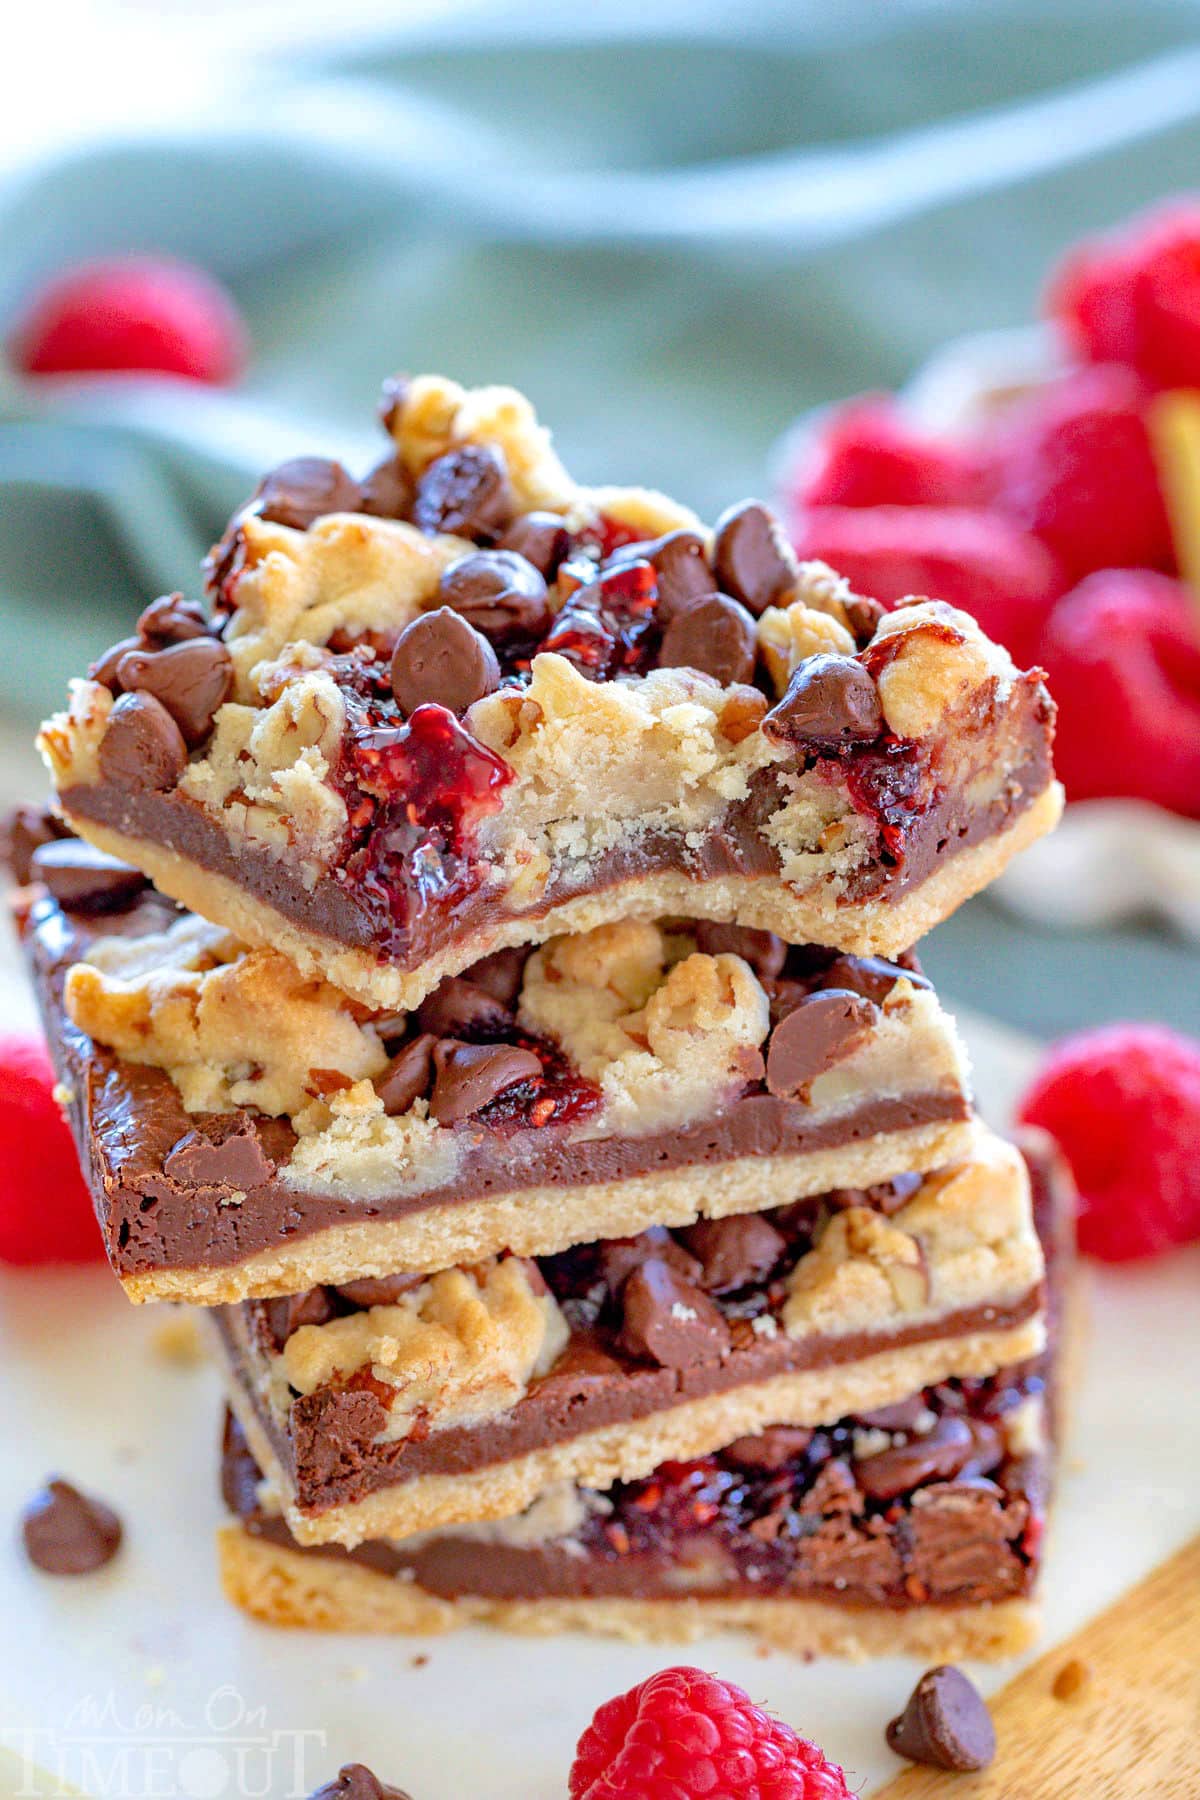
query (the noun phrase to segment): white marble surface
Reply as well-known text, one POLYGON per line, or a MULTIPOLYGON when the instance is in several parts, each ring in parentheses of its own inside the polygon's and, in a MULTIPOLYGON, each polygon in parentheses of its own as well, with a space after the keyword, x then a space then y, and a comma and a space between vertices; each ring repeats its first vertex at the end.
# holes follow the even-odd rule
MULTIPOLYGON (((600 1701, 673 1660, 693 1660, 741 1682, 840 1758, 866 1793, 894 1768, 881 1733, 917 1672, 898 1660, 857 1667, 758 1657, 745 1640, 726 1636, 679 1652, 576 1638, 531 1642, 476 1630, 443 1639, 379 1641, 279 1633, 248 1623, 224 1606, 216 1589, 212 1537, 220 1512, 214 1481, 219 1401, 210 1370, 172 1366, 154 1346, 164 1313, 130 1306, 104 1271, 0 1276, 1 1434, 0 1517, 10 1520, 46 1473, 57 1469, 113 1499, 128 1524, 128 1546, 112 1569, 82 1582, 54 1582, 29 1570, 8 1531, 0 1541, 0 1615, 10 1622, 0 1649, 0 1739, 21 1754, 28 1739, 43 1767, 59 1768, 91 1794, 214 1800, 236 1793, 305 1795, 345 1759, 361 1759, 423 1800, 558 1800, 576 1737, 600 1701)), ((1200 1528, 1194 1371, 1200 1356, 1199 1253, 1187 1253, 1147 1269, 1101 1274, 1094 1280, 1089 1353, 1062 1490, 1047 1587, 1047 1641, 1062 1638, 1200 1528)), ((1027 1071, 1029 1050, 1018 1037, 966 1020, 981 1092, 998 1118, 1027 1071)), ((981 1677, 990 1689, 1009 1672, 999 1668, 981 1677)))

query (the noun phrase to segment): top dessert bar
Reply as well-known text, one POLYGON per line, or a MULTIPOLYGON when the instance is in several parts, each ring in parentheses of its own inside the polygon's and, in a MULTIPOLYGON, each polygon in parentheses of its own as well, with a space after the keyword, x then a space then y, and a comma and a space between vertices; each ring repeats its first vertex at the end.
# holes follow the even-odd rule
POLYGON ((269 474, 208 559, 211 615, 176 595, 152 603, 130 637, 105 652, 41 736, 63 814, 81 835, 144 871, 164 891, 253 945, 274 947, 370 1007, 413 1008, 441 981, 498 950, 622 919, 680 914, 757 928, 850 953, 895 955, 993 878, 1014 852, 1053 826, 1061 800, 1049 764, 1054 710, 1037 672, 1021 673, 964 613, 922 598, 885 613, 820 564, 798 564, 774 518, 756 501, 730 508, 709 532, 687 509, 644 489, 582 488, 568 477, 526 400, 508 388, 470 390, 428 375, 388 387, 384 411, 392 452, 361 482, 334 463, 302 458, 269 474))

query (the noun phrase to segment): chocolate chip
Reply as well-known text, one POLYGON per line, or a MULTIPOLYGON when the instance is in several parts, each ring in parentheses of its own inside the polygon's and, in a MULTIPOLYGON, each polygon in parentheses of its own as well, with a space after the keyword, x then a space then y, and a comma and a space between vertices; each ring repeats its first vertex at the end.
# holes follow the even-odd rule
POLYGON ((803 660, 793 671, 785 693, 764 718, 761 729, 771 739, 805 749, 833 751, 873 741, 883 728, 882 711, 876 686, 866 668, 853 657, 824 653, 803 660))
POLYGON ((807 1449, 814 1435, 813 1429, 799 1426, 772 1426, 757 1435, 737 1439, 722 1453, 740 1467, 765 1470, 778 1470, 802 1455, 807 1449))
POLYGON ((18 805, 6 816, 0 829, 0 860, 7 864, 17 885, 26 885, 33 879, 32 860, 36 851, 45 845, 73 840, 69 830, 46 806, 18 805))
POLYGON ((190 749, 199 747, 210 735, 216 710, 227 700, 233 683, 233 660, 222 641, 206 636, 177 643, 158 651, 135 650, 123 656, 117 666, 117 677, 125 693, 148 693, 161 702, 176 723, 190 749))
POLYGON ((513 519, 498 541, 498 548, 514 552, 530 563, 546 582, 552 580, 561 564, 569 556, 571 545, 570 535, 559 515, 535 510, 513 519))
POLYGON ((383 459, 367 474, 361 485, 358 510, 373 516, 399 520, 407 518, 411 510, 414 492, 413 482, 399 456, 393 455, 383 459))
POLYGON ((495 952, 471 966, 466 972, 466 978, 475 986, 482 989, 507 1008, 514 1005, 521 990, 524 971, 530 952, 526 947, 512 947, 495 952))
POLYGON ((654 1360, 664 1367, 679 1370, 719 1359, 730 1347, 730 1335, 724 1317, 712 1301, 661 1258, 653 1258, 633 1270, 622 1288, 623 1319, 619 1345, 629 1354, 654 1360))
POLYGON ((246 1193, 260 1187, 275 1174, 275 1163, 267 1154, 249 1116, 245 1114, 221 1115, 205 1133, 193 1129, 178 1140, 164 1160, 163 1171, 169 1180, 187 1187, 213 1187, 246 1193))
POLYGON ((140 637, 154 649, 210 635, 210 628, 202 607, 197 602, 186 600, 181 593, 176 592, 156 599, 147 606, 138 619, 137 626, 140 637))
POLYGON ((89 678, 100 683, 115 693, 119 692, 117 669, 120 662, 127 653, 142 651, 146 647, 143 640, 138 634, 118 641, 109 647, 88 669, 89 678))
POLYGON ((950 1480, 970 1469, 973 1474, 983 1472, 984 1465, 994 1466, 990 1459, 999 1452, 999 1440, 992 1429, 951 1415, 940 1418, 931 1431, 904 1444, 891 1446, 855 1463, 855 1473, 861 1489, 871 1499, 887 1503, 932 1481, 950 1480))
POLYGON ((339 462, 316 457, 300 457, 282 463, 264 477, 256 491, 256 509, 264 519, 302 531, 322 517, 333 513, 358 511, 360 496, 359 486, 339 462))
POLYGON ((531 1052, 511 1045, 476 1045, 444 1040, 435 1047, 434 1058, 436 1073, 430 1111, 439 1124, 450 1126, 471 1117, 513 1085, 540 1077, 542 1070, 540 1060, 531 1052))
POLYGON ((477 551, 457 560, 444 571, 440 583, 440 599, 494 642, 503 643, 518 639, 536 639, 542 635, 551 617, 545 580, 531 562, 513 550, 477 551))
POLYGON ((910 1431, 920 1423, 928 1411, 923 1394, 917 1394, 899 1402, 856 1415, 855 1423, 867 1429, 877 1429, 890 1432, 910 1431))
POLYGON ((401 1048, 392 1059, 382 1076, 376 1079, 375 1088, 387 1116, 400 1116, 407 1112, 416 1100, 428 1094, 433 1078, 433 1051, 438 1039, 434 1033, 423 1032, 401 1048))
POLYGON ((188 749, 179 727, 163 704, 147 691, 122 695, 113 706, 98 752, 99 768, 104 781, 118 789, 164 791, 173 787, 188 764, 188 749))
POLYGON ((394 1304, 406 1294, 430 1279, 427 1274, 407 1272, 383 1277, 370 1277, 337 1284, 336 1293, 356 1307, 367 1308, 373 1306, 394 1304))
POLYGON ((731 1291, 762 1279, 773 1269, 787 1247, 785 1238, 760 1214, 744 1214, 717 1220, 702 1220, 682 1233, 686 1246, 701 1262, 701 1284, 707 1291, 718 1294, 731 1291))
POLYGON ((407 1792, 381 1780, 362 1764, 354 1763, 342 1766, 335 1780, 322 1786, 310 1796, 310 1800, 411 1800, 407 1792))
POLYGON ((827 987, 848 990, 881 1004, 898 979, 907 979, 916 988, 931 988, 931 983, 924 976, 880 957, 856 956, 847 954, 836 957, 823 972, 822 979, 827 987))
POLYGON ((692 929, 697 951, 714 956, 725 953, 739 956, 748 963, 760 980, 772 980, 780 974, 786 961, 787 947, 783 939, 768 931, 709 921, 696 921, 692 929))
POLYGON ((508 1008, 485 989, 467 977, 448 977, 421 1003, 416 1016, 421 1030, 445 1038, 456 1038, 475 1033, 500 1031, 512 1024, 512 1015, 508 1008))
POLYGON ((824 989, 808 995, 773 1028, 767 1051, 766 1080, 769 1092, 779 1097, 790 1098, 801 1097, 812 1082, 858 1048, 865 1040, 879 1017, 874 1003, 857 994, 838 989, 824 989))
POLYGON ((62 908, 83 912, 98 912, 123 906, 147 885, 146 877, 138 870, 78 839, 64 839, 41 844, 31 857, 31 879, 42 882, 62 908))
POLYGON ((93 1572, 111 1562, 122 1541, 122 1525, 117 1515, 106 1504, 83 1493, 62 1478, 51 1478, 25 1509, 22 1518, 22 1532, 25 1549, 30 1561, 44 1572, 56 1575, 78 1575, 93 1572))
POLYGON ((990 1765, 996 1754, 995 1731, 988 1708, 971 1681, 956 1667, 945 1665, 927 1671, 919 1680, 902 1714, 890 1722, 886 1729, 887 1744, 898 1755, 918 1763, 953 1772, 979 1771, 990 1765))
POLYGON ((616 1296, 632 1272, 651 1259, 661 1260, 674 1269, 685 1281, 694 1283, 700 1275, 701 1265, 697 1257, 693 1255, 662 1226, 654 1226, 633 1237, 606 1240, 598 1246, 598 1264, 601 1275, 610 1293, 616 1296))
POLYGON ((442 533, 492 540, 501 533, 512 516, 512 500, 503 458, 492 446, 467 444, 447 452, 428 465, 419 479, 413 511, 414 521, 423 532, 442 533))
POLYGON ((633 557, 650 562, 657 575, 657 617, 664 625, 699 601, 715 596, 718 585, 709 564, 704 540, 696 531, 681 528, 649 542, 632 545, 618 553, 622 560, 633 557))
POLYGON ((268 1299, 264 1304, 264 1314, 268 1330, 276 1347, 282 1349, 293 1334, 306 1325, 321 1326, 333 1317, 334 1309, 327 1290, 321 1285, 299 1294, 268 1299))
POLYGON ((667 627, 658 656, 661 667, 688 667, 713 677, 724 687, 749 681, 754 673, 756 658, 756 633, 753 619, 743 606, 722 595, 713 595, 676 614, 667 627))
POLYGON ((398 703, 407 715, 423 703, 435 702, 461 714, 476 700, 496 690, 500 681, 500 666, 490 643, 464 618, 444 605, 413 620, 401 633, 395 646, 391 667, 391 685, 398 703))
POLYGON ((719 588, 740 601, 757 617, 770 605, 782 603, 797 581, 798 569, 796 558, 778 521, 761 502, 747 501, 726 510, 719 518, 714 529, 713 566, 719 588))
POLYGON ((845 604, 845 609, 848 625, 860 649, 865 647, 874 636, 880 620, 885 616, 886 608, 876 600, 853 595, 845 604))

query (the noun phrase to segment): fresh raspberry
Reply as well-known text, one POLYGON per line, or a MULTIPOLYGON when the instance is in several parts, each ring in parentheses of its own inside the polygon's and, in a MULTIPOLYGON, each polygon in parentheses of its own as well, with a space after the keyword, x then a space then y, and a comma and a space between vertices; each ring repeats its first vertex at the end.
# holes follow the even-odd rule
POLYGON ((971 456, 960 448, 913 431, 887 396, 865 396, 835 410, 784 485, 794 507, 902 505, 971 505, 979 496, 980 474, 971 456))
POLYGON ((1109 364, 1071 372, 1013 410, 996 433, 990 472, 995 503, 1048 546, 1075 580, 1097 569, 1125 567, 1172 568, 1172 539, 1144 415, 1147 393, 1140 379, 1129 369, 1109 364))
POLYGON ((1070 799, 1135 796, 1177 813, 1200 818, 1200 634, 1192 598, 1184 585, 1148 571, 1110 570, 1089 577, 1054 607, 1038 652, 1059 710, 1054 762, 1070 799))
POLYGON ((1069 253, 1050 280, 1045 305, 1076 353, 1092 361, 1127 361, 1154 384, 1168 387, 1200 385, 1200 199, 1182 199, 1135 220, 1114 237, 1087 241, 1069 253))
POLYGON ((1115 1263, 1155 1255, 1200 1236, 1200 1042, 1158 1025, 1121 1023, 1069 1036, 1051 1048, 1021 1105, 1021 1119, 1047 1129, 1063 1147, 1080 1192, 1079 1239, 1084 1252, 1115 1263))
POLYGON ((666 1669, 600 1707, 579 1742, 569 1781, 569 1800, 716 1800, 735 1795, 741 1800, 853 1800, 841 1769, 829 1762, 819 1748, 752 1703, 744 1690, 690 1666, 666 1669))
POLYGON ((13 1035, 0 1040, 0 1261, 20 1265, 87 1262, 104 1256, 103 1247, 70 1132, 52 1095, 55 1076, 44 1046, 40 1039, 13 1035))
POLYGON ((978 508, 815 508, 799 522, 794 542, 801 556, 822 559, 848 578, 854 590, 890 605, 911 594, 943 599, 973 615, 988 635, 1006 646, 1023 666, 1032 660, 1051 605, 1066 585, 1058 564, 1042 543, 1001 515, 978 508))
POLYGON ((233 380, 244 365, 247 339, 244 325, 231 297, 208 273, 191 265, 162 259, 130 258, 85 264, 61 275, 35 297, 16 329, 9 348, 13 362, 23 372, 36 375, 91 372, 162 373, 218 385, 233 380))

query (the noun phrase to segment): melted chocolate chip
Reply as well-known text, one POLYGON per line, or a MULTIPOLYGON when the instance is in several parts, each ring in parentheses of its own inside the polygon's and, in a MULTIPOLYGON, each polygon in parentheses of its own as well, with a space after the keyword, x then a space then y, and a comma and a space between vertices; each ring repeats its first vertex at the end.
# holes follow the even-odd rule
POLYGON ((698 952, 714 956, 725 953, 739 956, 748 963, 760 980, 773 980, 782 972, 786 959, 787 947, 783 940, 771 932, 709 921, 697 921, 692 929, 698 952))
POLYGON ((7 815, 0 830, 0 859, 7 864, 17 885, 27 885, 33 878, 32 863, 35 852, 45 845, 73 840, 69 829, 45 806, 19 805, 7 815))
POLYGON ((870 674, 856 659, 827 652, 806 659, 794 669, 784 695, 765 717, 761 728, 768 737, 804 750, 833 751, 873 741, 882 731, 883 719, 878 693, 870 674))
POLYGON ((170 1180, 189 1187, 213 1187, 248 1193, 272 1178, 276 1164, 267 1154, 249 1116, 244 1114, 223 1115, 205 1134, 195 1129, 184 1134, 171 1149, 163 1163, 163 1172, 170 1180))
POLYGON ((709 1292, 719 1294, 732 1291, 763 1279, 777 1264, 787 1247, 787 1241, 762 1214, 744 1214, 717 1220, 703 1220, 690 1227, 682 1235, 687 1246, 701 1262, 700 1284, 709 1292))
POLYGON ((795 584, 798 572, 795 556, 777 519, 762 503, 749 500, 724 511, 714 529, 713 566, 719 588, 740 601, 757 617, 769 606, 782 603, 795 584))
POLYGON ((418 482, 412 517, 421 530, 430 533, 444 533, 489 540, 499 535, 512 516, 512 500, 503 458, 492 446, 467 444, 447 452, 427 466, 418 482))
POLYGON ((407 1792, 381 1780, 361 1763, 342 1765, 335 1780, 322 1786, 310 1796, 310 1800, 411 1800, 407 1792))
POLYGON ((160 651, 131 651, 119 660, 116 675, 125 693, 148 693, 161 702, 173 718, 189 747, 195 749, 209 737, 216 712, 229 696, 233 682, 232 656, 223 643, 207 635, 170 645, 160 651))
POLYGON ((108 1564, 116 1554, 122 1539, 122 1525, 117 1515, 106 1504, 83 1493, 62 1478, 51 1478, 25 1509, 22 1519, 22 1535, 29 1561, 44 1572, 56 1575, 78 1575, 92 1572, 108 1564))
POLYGON ((482 989, 509 1009, 514 1005, 521 990, 524 971, 530 952, 526 947, 512 947, 495 952, 471 966, 465 976, 475 986, 482 989))
POLYGON ((807 995, 774 1028, 769 1043, 766 1062, 767 1089, 776 1096, 787 1098, 803 1097, 813 1081, 860 1046, 872 1029, 879 1015, 874 1003, 861 995, 838 989, 826 989, 807 995))
POLYGON ((853 595, 844 605, 849 627, 860 649, 865 647, 874 636, 879 622, 885 615, 886 609, 876 600, 853 595))
POLYGON ((927 1671, 919 1680, 902 1714, 890 1721, 885 1732, 889 1748, 907 1760, 954 1772, 980 1771, 990 1765, 996 1754, 995 1731, 988 1708, 970 1680, 956 1667, 944 1665, 927 1671))
POLYGON ((952 1416, 942 1417, 930 1432, 901 1445, 893 1445, 855 1463, 855 1473, 860 1488, 871 1499, 885 1503, 929 1482, 951 1480, 967 1471, 975 1475, 995 1466, 1001 1455, 999 1439, 991 1427, 952 1416))
POLYGON ((858 1423, 868 1429, 877 1429, 890 1432, 908 1431, 914 1429, 925 1417, 928 1410, 924 1394, 916 1394, 906 1399, 857 1416, 858 1423))
POLYGON ((505 530, 498 542, 499 549, 514 552, 530 563, 545 581, 551 581, 570 553, 571 543, 570 535, 559 516, 550 512, 535 511, 517 517, 505 530))
POLYGON ((440 581, 440 599, 494 642, 507 644, 516 640, 535 640, 544 633, 551 616, 544 577, 523 555, 509 549, 475 552, 456 561, 445 570, 440 581))
POLYGON ((880 957, 868 957, 845 954, 836 957, 824 973, 828 986, 855 992, 881 1004, 899 979, 906 979, 916 988, 931 988, 930 982, 921 974, 880 957))
POLYGON ((704 539, 696 532, 683 527, 648 543, 639 543, 620 553, 622 557, 635 556, 650 562, 656 571, 658 592, 657 613, 660 622, 665 624, 698 602, 716 595, 717 583, 708 561, 704 539))
POLYGON ((122 695, 114 704, 98 752, 99 770, 106 783, 119 789, 163 791, 173 787, 188 764, 188 747, 178 725, 160 701, 147 691, 122 695))
POLYGON ((658 660, 662 667, 688 667, 712 676, 724 687, 752 679, 756 660, 756 634, 754 620, 742 605, 722 595, 717 594, 700 600, 675 615, 664 634, 658 660))
POLYGON ((398 520, 408 518, 413 503, 414 485, 399 456, 394 454, 381 460, 367 475, 362 482, 358 509, 368 515, 398 520))
POLYGON ((334 1309, 327 1290, 321 1285, 299 1294, 268 1299, 264 1304, 264 1314, 268 1330, 276 1347, 282 1349, 293 1334, 306 1325, 322 1326, 333 1317, 334 1309))
POLYGON ((447 1039, 502 1030, 512 1024, 512 1015, 509 1009, 485 988, 466 977, 447 977, 421 1004, 417 1013, 417 1021, 422 1031, 447 1039))
POLYGON ((623 1317, 620 1344, 627 1353, 653 1360, 664 1367, 680 1370, 718 1359, 730 1348, 730 1333, 721 1312, 707 1296, 661 1258, 652 1258, 633 1270, 622 1289, 623 1317))
POLYGON ((425 1273, 404 1272, 384 1277, 367 1277, 336 1285, 337 1294, 356 1307, 367 1308, 374 1306, 395 1304, 406 1294, 430 1279, 425 1273))
POLYGON ((282 463, 264 477, 256 492, 255 508, 265 519, 303 532, 320 517, 337 512, 351 512, 359 509, 360 487, 339 462, 316 457, 300 457, 282 463))
POLYGON ((210 628, 202 607, 195 601, 186 600, 181 593, 175 592, 152 601, 144 610, 136 623, 140 637, 152 648, 160 648, 210 635, 210 628))
POLYGON ((400 1116, 407 1112, 416 1100, 427 1096, 433 1079, 433 1052, 438 1039, 432 1032, 423 1032, 407 1044, 394 1056, 385 1072, 375 1082, 376 1092, 383 1104, 385 1116, 400 1116))
POLYGON ((782 1468, 807 1450, 814 1436, 814 1429, 798 1426, 773 1426, 757 1435, 738 1439, 729 1445, 723 1454, 740 1467, 756 1470, 774 1470, 782 1468))
POLYGON ((418 706, 435 701, 459 715, 482 696, 494 692, 500 682, 500 667, 494 651, 485 637, 456 612, 445 606, 419 616, 403 630, 395 645, 391 668, 391 688, 404 714, 411 715, 418 706))
POLYGON ((148 884, 140 871, 78 839, 64 839, 44 843, 32 853, 29 878, 42 882, 62 908, 83 912, 97 912, 124 906, 148 884))
POLYGON ((616 1296, 631 1273, 651 1259, 661 1260, 675 1270, 685 1281, 693 1283, 700 1277, 701 1262, 662 1226, 654 1226, 631 1238, 606 1240, 600 1244, 598 1254, 599 1271, 610 1293, 616 1296))
POLYGON ((540 1077, 543 1068, 536 1055, 519 1047, 506 1045, 477 1045, 442 1039, 434 1051, 435 1081, 430 1107, 432 1115, 440 1124, 448 1126, 463 1122, 478 1112, 507 1089, 519 1083, 540 1077))
POLYGON ((142 651, 145 647, 143 639, 138 634, 117 641, 88 667, 89 678, 98 682, 115 693, 121 691, 116 670, 124 656, 132 652, 142 651))

